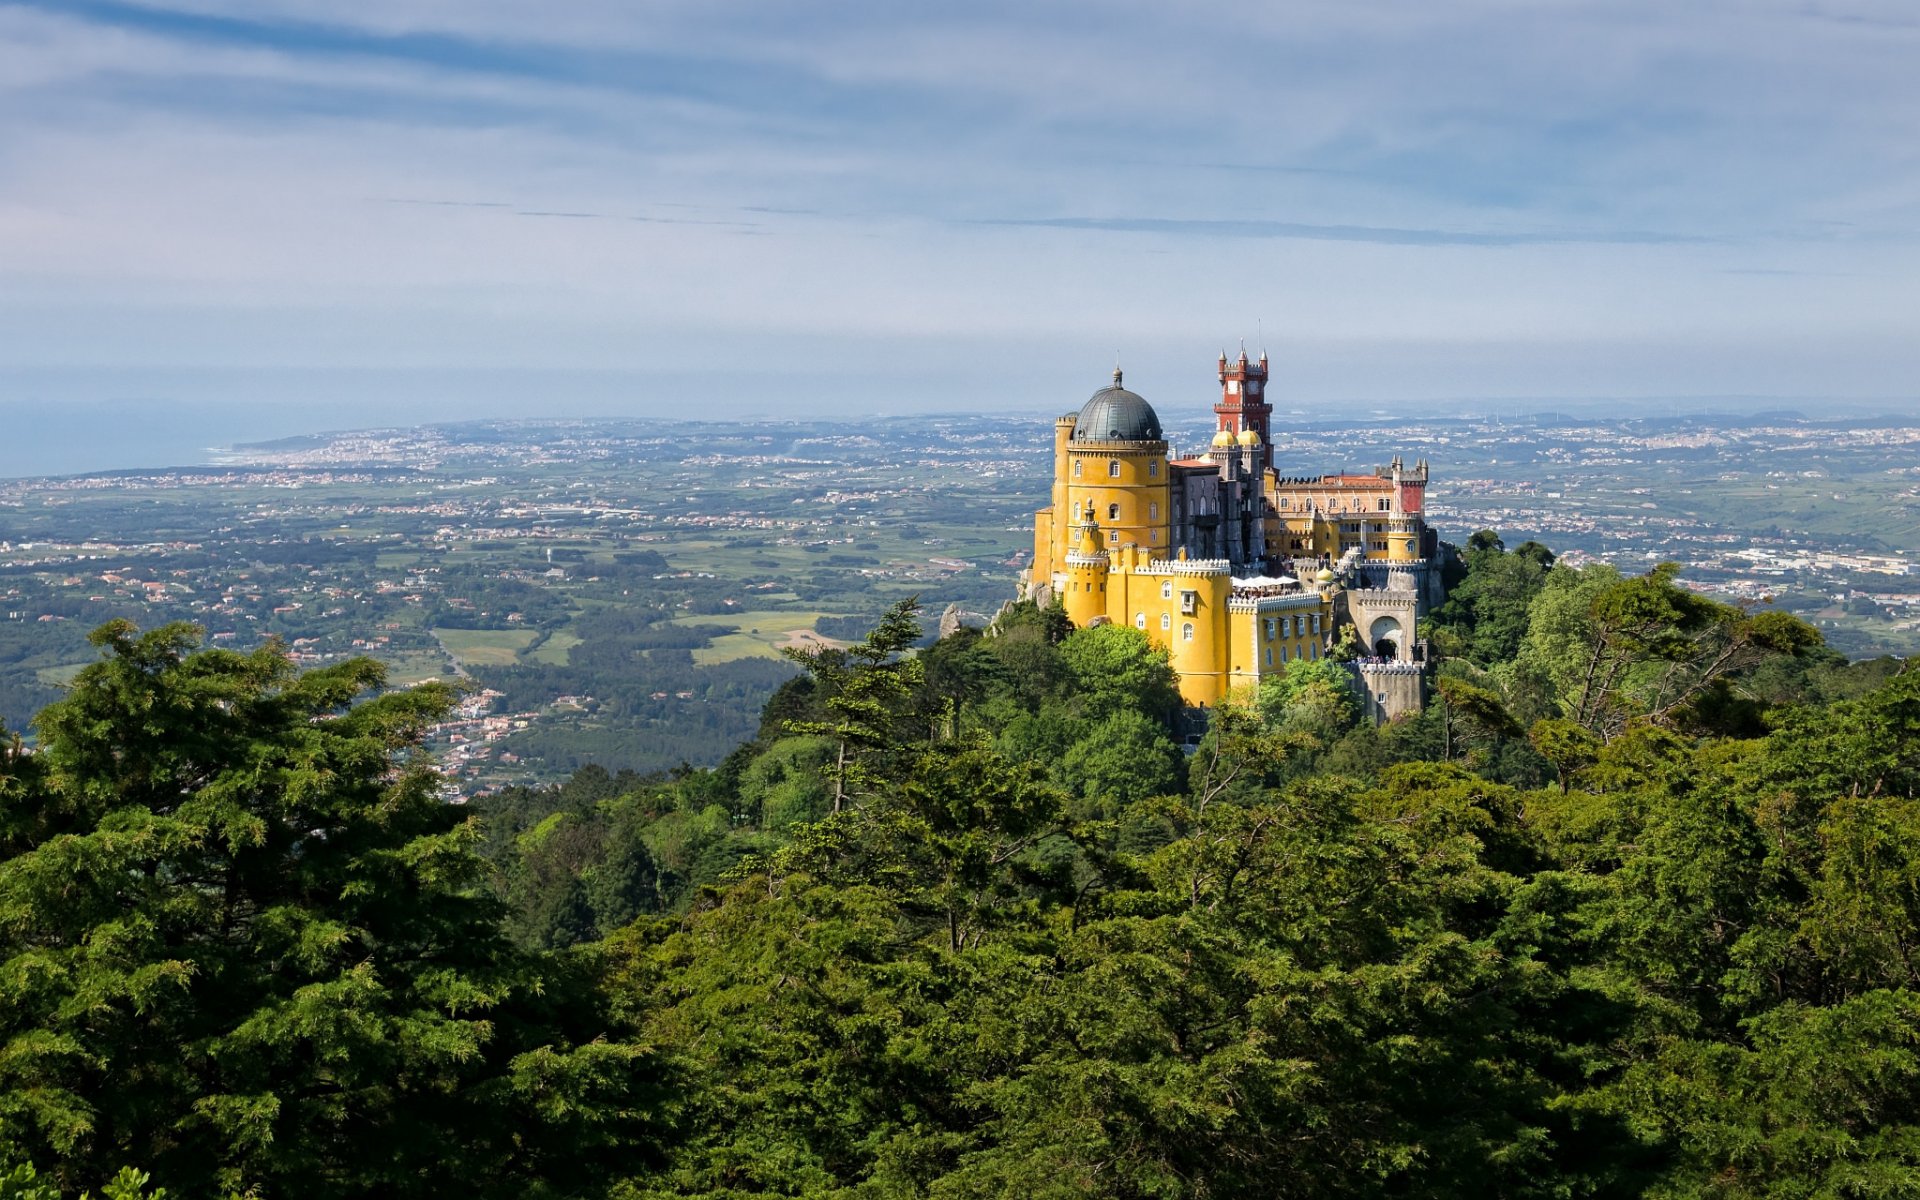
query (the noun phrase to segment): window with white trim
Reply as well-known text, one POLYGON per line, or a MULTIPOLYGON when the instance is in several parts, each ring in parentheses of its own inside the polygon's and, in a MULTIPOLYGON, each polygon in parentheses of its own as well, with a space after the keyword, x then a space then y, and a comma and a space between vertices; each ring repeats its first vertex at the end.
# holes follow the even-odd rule
POLYGON ((1172 595, 1172 580, 1163 580, 1161 587, 1161 599, 1171 599, 1172 595))
POLYGON ((1181 634, 1183 641, 1194 641, 1194 625, 1191 623, 1183 623, 1181 634))
POLYGON ((1109 477, 1118 478, 1121 474, 1121 465, 1119 459, 1111 459, 1109 462, 1109 477))
POLYGON ((1160 619, 1160 627, 1162 631, 1168 631, 1171 627, 1171 619, 1170 614, 1162 613, 1160 619))

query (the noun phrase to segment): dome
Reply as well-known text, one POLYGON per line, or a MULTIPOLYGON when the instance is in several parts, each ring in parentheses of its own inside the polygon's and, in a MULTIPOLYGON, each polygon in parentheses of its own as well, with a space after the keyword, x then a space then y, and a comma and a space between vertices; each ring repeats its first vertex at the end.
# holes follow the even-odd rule
POLYGON ((1323 567, 1316 575, 1316 581, 1323 584, 1334 582, 1337 578, 1334 572, 1329 568, 1323 567))
POLYGON ((1254 430, 1250 428, 1242 431, 1238 436, 1238 445, 1245 447, 1259 446, 1259 434, 1254 430))
POLYGON ((1233 443, 1233 436, 1228 430, 1220 429, 1214 436, 1211 443, 1216 448, 1230 447, 1233 443))
POLYGON ((1163 432, 1156 413, 1146 399, 1121 387, 1121 372, 1116 368, 1113 384, 1094 393, 1080 411, 1072 437, 1073 441, 1164 441, 1163 432))

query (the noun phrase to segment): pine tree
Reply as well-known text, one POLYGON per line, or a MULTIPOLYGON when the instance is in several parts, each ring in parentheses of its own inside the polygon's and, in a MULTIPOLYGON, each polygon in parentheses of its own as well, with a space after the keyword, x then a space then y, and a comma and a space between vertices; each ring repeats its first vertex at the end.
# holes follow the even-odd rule
POLYGON ((446 711, 451 695, 435 685, 359 699, 383 683, 381 666, 361 659, 298 674, 276 644, 248 653, 196 649, 198 630, 177 624, 142 635, 120 621, 92 635, 105 652, 39 720, 40 753, 0 758, 0 1147, 5 1158, 34 1161, 68 1192, 104 1184, 129 1163, 188 1196, 258 1187, 262 1196, 538 1195, 528 1180, 578 1181, 638 1138, 639 1051, 592 1040, 601 1030, 580 976, 515 953, 500 934, 498 905, 477 891, 476 826, 437 796, 437 777, 416 750, 423 730, 446 711))

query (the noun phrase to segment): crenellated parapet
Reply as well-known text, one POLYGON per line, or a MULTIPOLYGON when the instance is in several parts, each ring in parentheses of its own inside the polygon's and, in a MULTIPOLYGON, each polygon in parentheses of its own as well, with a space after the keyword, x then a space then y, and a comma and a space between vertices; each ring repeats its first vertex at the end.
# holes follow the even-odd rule
POLYGON ((1213 559, 1163 559, 1149 560, 1144 569, 1146 573, 1161 573, 1185 576, 1231 575, 1231 562, 1226 558, 1213 559))

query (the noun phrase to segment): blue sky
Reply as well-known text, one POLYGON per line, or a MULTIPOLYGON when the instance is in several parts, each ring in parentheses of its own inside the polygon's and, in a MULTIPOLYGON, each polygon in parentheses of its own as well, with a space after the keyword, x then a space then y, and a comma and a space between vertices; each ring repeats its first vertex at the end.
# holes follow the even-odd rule
POLYGON ((1365 3, 863 3, 589 0, 0 0, 0 393, 31 385, 64 400, 119 398, 145 373, 168 399, 231 398, 238 378, 260 403, 326 404, 326 372, 408 398, 408 380, 437 379, 443 406, 477 370, 527 384, 484 388, 486 411, 740 411, 1067 407, 1101 382, 1117 353, 1146 393, 1206 400, 1211 356, 1223 345, 1265 343, 1282 388, 1302 401, 1522 403, 1558 397, 1832 397, 1911 402, 1920 394, 1920 18, 1910 3, 1480 0, 1365 3))

